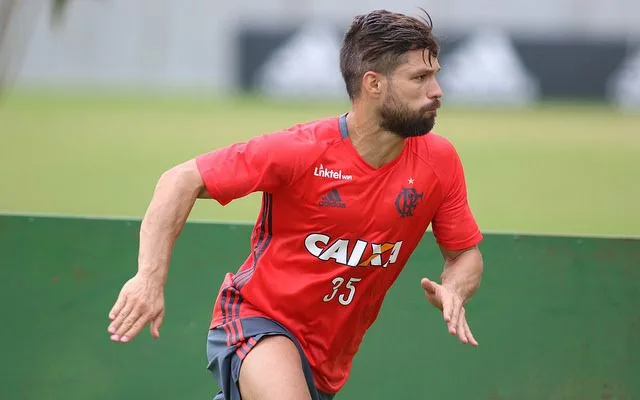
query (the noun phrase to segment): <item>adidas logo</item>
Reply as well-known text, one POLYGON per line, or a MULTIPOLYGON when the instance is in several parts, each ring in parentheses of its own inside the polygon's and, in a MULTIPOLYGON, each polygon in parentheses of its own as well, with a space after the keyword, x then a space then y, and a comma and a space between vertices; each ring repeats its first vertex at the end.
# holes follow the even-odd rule
POLYGON ((342 200, 336 188, 332 190, 332 191, 322 197, 321 201, 319 203, 320 206, 323 207, 346 208, 346 204, 342 200))

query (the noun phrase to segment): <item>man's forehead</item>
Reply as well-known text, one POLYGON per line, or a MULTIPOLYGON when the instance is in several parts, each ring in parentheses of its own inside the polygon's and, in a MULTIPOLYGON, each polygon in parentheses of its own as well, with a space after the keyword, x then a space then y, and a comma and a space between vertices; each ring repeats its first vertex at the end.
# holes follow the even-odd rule
POLYGON ((414 50, 409 52, 407 59, 406 66, 413 69, 418 68, 438 71, 440 68, 439 61, 437 57, 432 54, 429 50, 425 49, 426 50, 414 50))

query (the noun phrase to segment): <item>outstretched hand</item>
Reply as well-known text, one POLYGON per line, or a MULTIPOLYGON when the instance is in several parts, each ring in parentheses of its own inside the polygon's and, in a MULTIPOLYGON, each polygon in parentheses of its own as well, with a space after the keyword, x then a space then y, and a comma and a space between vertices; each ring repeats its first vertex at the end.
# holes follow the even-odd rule
POLYGON ((108 331, 111 336, 111 340, 117 342, 129 342, 149 323, 152 337, 157 339, 160 334, 160 330, 164 317, 164 293, 163 286, 149 279, 136 275, 124 284, 114 305, 109 313, 109 319, 112 321, 108 327, 108 331))
POLYGON ((445 286, 439 284, 424 277, 421 281, 421 285, 425 292, 425 294, 430 303, 442 311, 444 319, 448 327, 448 330, 451 335, 457 335, 462 343, 478 346, 478 343, 472 334, 466 319, 466 313, 463 300, 459 295, 445 286))

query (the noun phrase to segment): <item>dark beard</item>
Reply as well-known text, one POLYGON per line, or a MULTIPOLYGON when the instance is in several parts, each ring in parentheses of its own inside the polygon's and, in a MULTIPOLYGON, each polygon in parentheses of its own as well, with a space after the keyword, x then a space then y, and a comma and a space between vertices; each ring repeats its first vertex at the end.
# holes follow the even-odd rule
POLYGON ((429 108, 426 107, 417 111, 410 110, 405 106, 398 105, 394 98, 391 98, 390 101, 385 101, 379 111, 380 121, 380 127, 386 130, 394 133, 403 138, 413 137, 426 135, 432 130, 435 125, 435 116, 427 117, 425 115, 429 108))

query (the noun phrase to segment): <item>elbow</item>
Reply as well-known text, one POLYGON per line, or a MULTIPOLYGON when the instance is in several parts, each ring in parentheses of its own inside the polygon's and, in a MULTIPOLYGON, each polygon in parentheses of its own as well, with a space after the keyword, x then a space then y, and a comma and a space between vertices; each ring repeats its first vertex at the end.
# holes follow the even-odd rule
POLYGON ((205 190, 204 184, 193 159, 184 163, 179 164, 163 172, 160 176, 157 183, 158 188, 162 187, 189 197, 196 197, 205 190))
POLYGON ((164 198, 169 197, 183 199, 191 199, 195 200, 203 191, 206 191, 198 170, 188 164, 190 163, 183 163, 175 166, 163 172, 156 182, 155 193, 160 195, 164 198))
POLYGON ((444 255, 445 255, 445 261, 450 264, 461 262, 458 260, 465 260, 464 263, 471 263, 476 266, 479 270, 483 270, 483 257, 479 248, 476 244, 475 246, 467 248, 462 250, 456 251, 446 251, 444 255))
POLYGON ((445 252, 445 267, 441 276, 442 279, 448 274, 454 271, 464 271, 464 273, 470 276, 475 276, 479 281, 484 269, 484 263, 483 256, 480 250, 477 246, 474 246, 466 249, 454 252, 445 252))
POLYGON ((163 172, 160 176, 159 180, 176 180, 184 177, 187 173, 189 169, 188 163, 182 163, 171 167, 163 172))
POLYGON ((476 259, 477 267, 480 273, 482 273, 484 269, 484 261, 483 256, 481 252, 477 246, 474 250, 475 255, 476 259))
POLYGON ((478 289, 480 286, 484 270, 484 260, 481 251, 476 247, 473 252, 474 254, 475 260, 474 260, 476 275, 476 281, 474 291, 478 289))
POLYGON ((479 286, 482 275, 484 271, 484 261, 483 256, 481 252, 478 247, 474 247, 470 253, 473 258, 471 263, 475 268, 475 272, 477 276, 477 285, 479 286))

